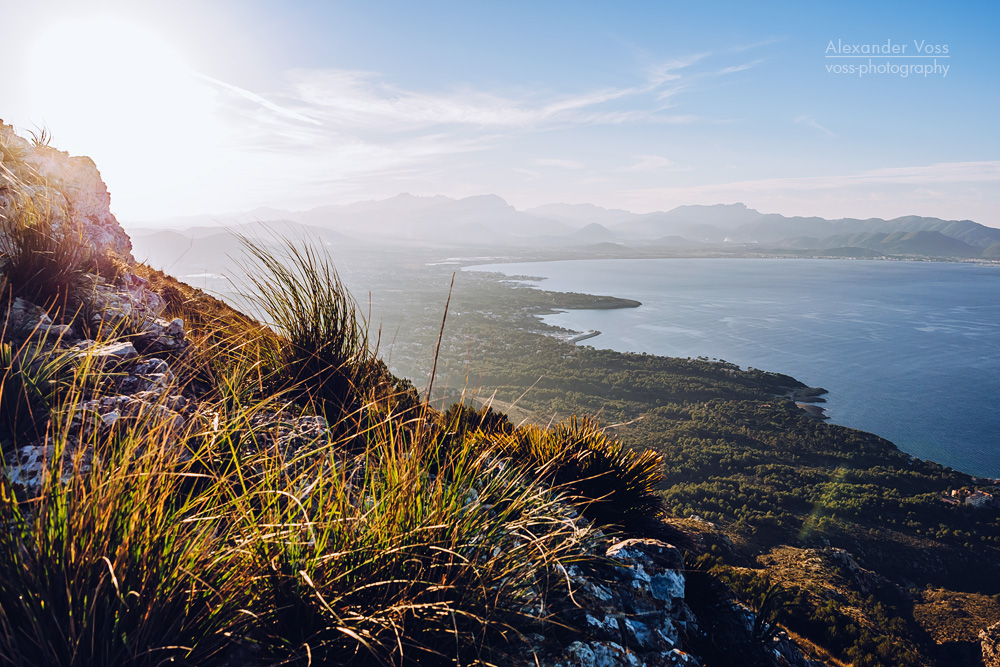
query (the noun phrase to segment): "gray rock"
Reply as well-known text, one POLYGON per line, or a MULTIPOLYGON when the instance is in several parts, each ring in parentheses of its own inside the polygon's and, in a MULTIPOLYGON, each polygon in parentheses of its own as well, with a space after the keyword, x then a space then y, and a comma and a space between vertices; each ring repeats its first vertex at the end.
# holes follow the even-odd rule
POLYGON ((567 667, 640 667, 644 664, 635 654, 628 651, 617 643, 608 641, 587 643, 576 641, 567 648, 565 662, 558 663, 567 667))
POLYGON ((159 317, 146 322, 143 326, 142 340, 147 351, 166 351, 182 349, 188 345, 184 337, 184 329, 183 322, 179 317, 169 322, 159 317))
POLYGON ((651 594, 658 599, 668 601, 677 598, 683 598, 685 591, 685 582, 683 576, 675 571, 668 571, 659 573, 651 577, 649 584, 651 594))
POLYGON ((38 338, 42 338, 49 341, 56 340, 66 340, 75 338, 75 332, 71 325, 64 325, 44 324, 38 325, 33 332, 33 335, 38 338))
POLYGON ((17 296, 7 309, 4 317, 3 330, 7 336, 12 335, 26 335, 37 329, 39 326, 51 324, 51 320, 45 310, 17 296))
POLYGON ((137 357, 138 353, 133 344, 129 342, 118 342, 100 346, 89 346, 84 353, 99 362, 109 362, 113 361, 117 362, 126 361, 137 357))
POLYGON ((563 574, 573 587, 573 599, 578 608, 565 610, 564 615, 580 632, 580 639, 565 648, 553 641, 534 642, 530 654, 514 663, 520 666, 560 667, 581 666, 596 667, 628 665, 638 667, 662 667, 676 665, 699 665, 698 659, 684 651, 684 628, 693 627, 690 621, 693 617, 684 600, 683 558, 675 547, 656 540, 632 538, 606 548, 605 554, 612 562, 584 573, 576 566, 565 567, 563 574))

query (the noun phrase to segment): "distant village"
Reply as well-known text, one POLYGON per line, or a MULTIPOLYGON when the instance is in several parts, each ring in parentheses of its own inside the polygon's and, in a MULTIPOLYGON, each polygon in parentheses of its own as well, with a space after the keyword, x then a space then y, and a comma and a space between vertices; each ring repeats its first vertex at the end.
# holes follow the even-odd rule
MULTIPOLYGON (((977 509, 1000 509, 1000 493, 996 492, 987 492, 975 489, 963 488, 950 490, 949 495, 941 498, 941 501, 950 505, 967 505, 977 509)), ((993 484, 997 484, 996 479, 993 484)))

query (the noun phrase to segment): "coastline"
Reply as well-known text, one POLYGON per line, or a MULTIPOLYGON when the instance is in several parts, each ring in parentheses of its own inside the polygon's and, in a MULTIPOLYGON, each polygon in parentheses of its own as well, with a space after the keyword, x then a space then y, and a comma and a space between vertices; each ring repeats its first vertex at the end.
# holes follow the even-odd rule
POLYGON ((815 404, 820 403, 825 403, 826 399, 821 397, 829 393, 826 389, 819 387, 806 387, 794 388, 782 396, 794 402, 796 406, 812 418, 825 421, 831 418, 827 415, 824 408, 815 404))
MULTIPOLYGON (((985 446, 990 437, 987 427, 997 422, 993 416, 972 422, 957 419, 957 412, 944 410, 940 399, 913 414, 914 404, 902 397, 908 392, 881 392, 872 374, 874 358, 882 369, 880 379, 905 388, 916 378, 935 374, 950 383, 940 385, 948 396, 964 396, 961 382, 952 382, 956 370, 967 367, 968 351, 956 348, 953 341, 969 332, 977 335, 972 342, 985 340, 996 331, 995 324, 982 318, 962 324, 949 314, 959 304, 951 290, 978 284, 976 293, 997 282, 993 270, 983 276, 975 268, 986 268, 981 262, 861 262, 853 261, 813 263, 801 258, 802 267, 817 267, 810 275, 827 275, 822 266, 846 268, 836 273, 854 275, 856 266, 865 275, 883 276, 880 266, 895 265, 890 275, 920 271, 916 276, 944 276, 929 283, 936 291, 935 301, 928 301, 913 315, 897 315, 883 324, 883 313, 904 313, 903 307, 872 313, 869 305, 880 299, 893 304, 893 292, 881 288, 887 281, 868 281, 862 302, 849 302, 850 289, 841 290, 844 298, 837 306, 845 316, 829 319, 827 328, 810 328, 815 319, 805 320, 806 336, 792 336, 800 327, 792 321, 780 329, 766 323, 778 315, 772 310, 761 314, 753 326, 772 327, 754 351, 763 355, 740 357, 743 343, 723 329, 719 347, 710 346, 709 331, 701 321, 681 325, 677 319, 663 323, 662 335, 654 325, 625 332, 615 322, 638 323, 645 320, 602 315, 582 317, 572 314, 579 308, 560 308, 558 314, 536 311, 546 326, 576 332, 601 329, 602 333, 595 347, 680 357, 713 354, 744 366, 772 370, 826 385, 836 395, 835 406, 824 406, 817 396, 785 396, 803 412, 818 420, 880 435, 916 457, 989 478, 1000 476, 997 459, 985 446), (897 345, 884 327, 892 326, 912 344, 918 336, 939 351, 914 370, 896 356, 897 345), (834 350, 855 333, 865 345, 854 352, 834 350), (679 343, 657 346, 664 337, 673 337, 679 343), (975 278, 948 283, 949 275, 975 278), (629 337, 629 348, 619 346, 623 335, 629 337), (822 343, 831 337, 832 348, 822 343), (902 414, 912 414, 912 419, 901 419, 902 414), (842 325, 855 328, 841 332, 842 325)), ((542 284, 550 290, 587 290, 626 295, 642 300, 654 313, 660 305, 649 293, 621 291, 612 280, 594 279, 592 269, 587 269, 587 283, 556 283, 549 277, 542 284)), ((794 286, 772 296, 776 304, 792 304, 805 290, 799 279, 781 284, 794 286)), ((518 266, 511 273, 544 273, 537 261, 528 261, 532 268, 518 266)), ((722 308, 735 297, 728 291, 715 307, 722 308)), ((980 294, 973 304, 995 310, 980 294)), ((744 258, 735 260, 756 268, 758 259, 744 258)), ((745 315, 717 309, 720 318, 745 315)), ((698 306, 701 301, 682 304, 689 308, 698 306)), ((588 299, 577 297, 582 306, 588 299)))

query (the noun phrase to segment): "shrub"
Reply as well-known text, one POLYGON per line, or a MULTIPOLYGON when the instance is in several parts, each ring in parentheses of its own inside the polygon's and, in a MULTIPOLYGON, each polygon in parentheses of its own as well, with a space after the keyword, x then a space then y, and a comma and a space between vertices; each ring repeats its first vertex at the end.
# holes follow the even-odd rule
POLYGON ((240 295, 265 316, 278 335, 269 351, 283 387, 317 405, 335 419, 360 407, 365 397, 369 366, 375 362, 369 346, 367 327, 353 299, 341 281, 328 255, 314 246, 285 241, 276 250, 245 237, 240 237, 252 259, 246 267, 250 289, 237 287, 240 295))
POLYGON ((531 425, 519 429, 502 440, 510 459, 533 466, 537 475, 557 488, 570 492, 579 504, 584 515, 603 526, 617 526, 629 532, 646 533, 657 529, 663 510, 659 487, 663 481, 661 456, 651 450, 633 451, 604 433, 597 423, 587 418, 579 419, 573 417, 547 429, 531 425))

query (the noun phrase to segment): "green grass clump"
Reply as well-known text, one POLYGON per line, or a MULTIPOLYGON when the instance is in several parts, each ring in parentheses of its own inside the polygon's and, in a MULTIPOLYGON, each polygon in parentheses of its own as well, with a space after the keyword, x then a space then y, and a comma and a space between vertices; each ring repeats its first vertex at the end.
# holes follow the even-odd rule
POLYGON ((283 466, 269 467, 261 480, 232 499, 240 520, 233 539, 246 560, 241 569, 249 582, 259 641, 271 659, 332 664, 469 664, 516 645, 522 630, 545 622, 545 606, 567 595, 564 582, 557 574, 556 564, 584 560, 594 538, 590 530, 573 522, 568 507, 530 479, 530 471, 505 465, 499 456, 469 442, 463 448, 442 448, 422 440, 419 430, 397 430, 388 421, 368 432, 369 446, 362 456, 345 460, 319 457, 314 464, 291 476, 283 466))
POLYGON ((614 526, 631 533, 648 533, 656 529, 663 511, 659 489, 663 481, 662 456, 650 450, 634 451, 609 436, 592 419, 572 417, 548 428, 529 425, 521 427, 503 441, 511 459, 533 466, 537 475, 557 488, 564 489, 575 497, 586 517, 604 526, 614 526))
POLYGON ((48 335, 23 341, 19 344, 0 341, 0 441, 12 441, 23 438, 36 438, 44 432, 57 391, 64 380, 72 360, 70 355, 64 352, 54 352, 49 349, 48 335))
POLYGON ((6 187, 9 205, 5 212, 0 210, 0 265, 7 283, 3 301, 18 297, 47 309, 64 308, 76 297, 81 285, 88 254, 80 240, 71 234, 57 235, 53 229, 51 203, 37 200, 22 190, 6 187))
POLYGON ((270 364, 275 371, 274 379, 284 388, 293 391, 299 400, 308 400, 335 418, 358 408, 364 401, 374 355, 369 345, 367 327, 353 299, 341 281, 328 255, 313 246, 286 241, 276 250, 243 236, 242 241, 251 258, 246 268, 250 289, 240 290, 253 309, 263 314, 277 335, 272 348, 270 364))

